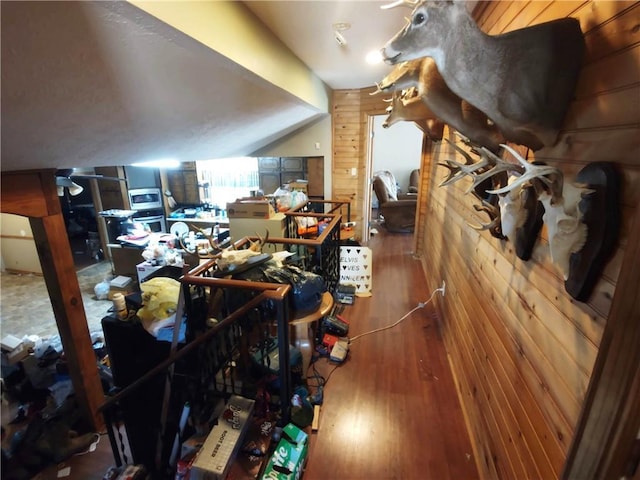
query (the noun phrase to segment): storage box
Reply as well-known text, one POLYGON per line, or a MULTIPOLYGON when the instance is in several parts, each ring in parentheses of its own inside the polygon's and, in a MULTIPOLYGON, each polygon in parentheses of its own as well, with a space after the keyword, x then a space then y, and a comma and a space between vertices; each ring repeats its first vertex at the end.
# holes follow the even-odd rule
POLYGON ((291 191, 295 190, 305 192, 303 193, 308 194, 308 182, 302 182, 298 181, 296 182, 292 182, 288 183, 288 185, 291 191))
POLYGON ((136 265, 137 276, 138 278, 138 283, 142 283, 147 277, 156 271, 162 268, 164 266, 156 265, 152 265, 146 261, 136 265))
POLYGON ((296 426, 290 423, 284 427, 282 436, 263 473, 262 480, 292 480, 301 478, 308 451, 308 435, 296 426))
POLYGON ((255 401, 250 399, 233 395, 230 399, 224 411, 218 419, 218 424, 213 427, 203 446, 199 451, 192 465, 190 480, 224 480, 242 442, 242 438, 250 424, 255 401))
POLYGON ((267 219, 272 217, 275 213, 275 212, 269 200, 250 200, 242 199, 232 203, 227 203, 227 213, 229 218, 258 218, 267 219))
MULTIPOLYGON (((286 217, 284 213, 274 213, 272 217, 268 219, 250 218, 231 218, 229 224, 232 240, 236 241, 246 237, 265 236, 268 231, 269 238, 286 238, 286 217)), ((272 253, 283 250, 285 248, 284 244, 272 243, 267 243, 263 248, 263 253, 272 253)))
POLYGON ((112 286, 120 288, 124 288, 128 286, 132 281, 133 280, 129 277, 120 275, 111 280, 110 282, 110 286, 112 286))

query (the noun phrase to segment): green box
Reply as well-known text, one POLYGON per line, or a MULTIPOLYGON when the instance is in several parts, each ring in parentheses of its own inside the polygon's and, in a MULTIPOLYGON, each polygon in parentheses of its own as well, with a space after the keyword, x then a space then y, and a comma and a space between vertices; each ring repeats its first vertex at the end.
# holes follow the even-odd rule
POLYGON ((308 435, 296 426, 290 423, 284 427, 282 436, 263 473, 262 480, 296 480, 301 478, 308 451, 308 435))

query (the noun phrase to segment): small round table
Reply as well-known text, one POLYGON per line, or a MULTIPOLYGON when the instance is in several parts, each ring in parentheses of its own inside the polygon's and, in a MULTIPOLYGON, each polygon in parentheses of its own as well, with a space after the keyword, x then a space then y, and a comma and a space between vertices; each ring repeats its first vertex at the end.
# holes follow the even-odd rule
POLYGON ((298 315, 293 311, 293 317, 288 324, 293 327, 292 343, 301 351, 302 356, 303 378, 306 378, 307 372, 313 352, 314 346, 314 333, 312 327, 313 322, 317 321, 327 315, 333 307, 334 303, 333 295, 329 292, 323 293, 320 306, 315 310, 309 313, 298 315))

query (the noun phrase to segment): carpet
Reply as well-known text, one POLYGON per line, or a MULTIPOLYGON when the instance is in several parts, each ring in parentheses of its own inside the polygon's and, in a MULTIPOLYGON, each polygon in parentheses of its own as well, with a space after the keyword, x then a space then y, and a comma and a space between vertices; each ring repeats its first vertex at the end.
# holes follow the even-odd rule
MULTIPOLYGON (((43 277, 39 275, 2 272, 0 278, 0 336, 10 334, 22 339, 26 335, 35 335, 41 338, 58 337, 58 331, 45 282, 43 277)), ((112 304, 111 300, 97 300, 94 291, 95 285, 105 279, 109 280, 113 277, 110 262, 103 261, 77 271, 77 275, 90 334, 102 337, 101 319, 105 316, 112 304)))

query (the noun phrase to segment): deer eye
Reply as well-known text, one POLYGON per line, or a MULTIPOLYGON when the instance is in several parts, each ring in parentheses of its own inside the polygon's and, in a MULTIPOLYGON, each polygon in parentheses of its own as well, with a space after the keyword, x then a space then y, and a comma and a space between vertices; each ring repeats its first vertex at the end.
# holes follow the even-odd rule
POLYGON ((424 14, 422 13, 418 13, 414 16, 413 20, 413 24, 415 25, 419 25, 425 22, 426 18, 424 14))

